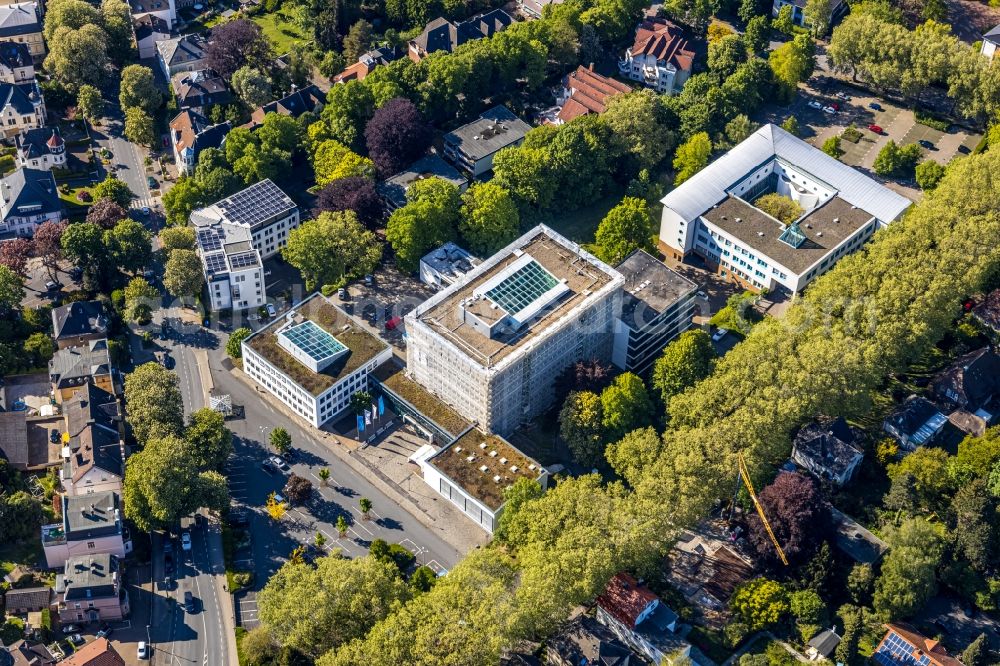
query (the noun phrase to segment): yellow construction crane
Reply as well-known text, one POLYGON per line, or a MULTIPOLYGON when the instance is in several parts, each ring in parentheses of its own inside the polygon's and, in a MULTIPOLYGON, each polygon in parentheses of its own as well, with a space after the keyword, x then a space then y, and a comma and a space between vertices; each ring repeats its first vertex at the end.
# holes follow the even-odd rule
POLYGON ((738 465, 739 475, 742 479, 761 519, 766 531, 776 550, 781 561, 787 566, 789 563, 781 547, 774 534, 753 487, 749 473, 742 453, 738 453, 738 465))

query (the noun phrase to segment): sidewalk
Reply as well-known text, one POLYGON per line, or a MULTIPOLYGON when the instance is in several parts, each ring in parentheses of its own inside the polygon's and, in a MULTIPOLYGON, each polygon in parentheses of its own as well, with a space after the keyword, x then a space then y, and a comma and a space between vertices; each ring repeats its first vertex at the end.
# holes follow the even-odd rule
POLYGON ((207 522, 206 535, 208 539, 214 585, 217 598, 222 600, 222 624, 224 636, 226 640, 226 653, 228 657, 229 666, 238 666, 237 646, 235 634, 235 612, 233 595, 228 592, 226 581, 226 573, 221 533, 221 525, 210 517, 207 522))

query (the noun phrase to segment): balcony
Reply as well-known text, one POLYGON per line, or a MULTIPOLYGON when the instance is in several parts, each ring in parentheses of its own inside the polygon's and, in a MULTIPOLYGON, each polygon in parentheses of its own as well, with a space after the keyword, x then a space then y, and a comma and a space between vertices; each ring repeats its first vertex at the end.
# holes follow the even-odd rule
POLYGON ((623 58, 618 61, 618 67, 620 74, 626 75, 630 72, 631 64, 631 59, 627 59, 623 58))
POLYGON ((43 547, 49 547, 66 544, 66 537, 62 523, 44 525, 41 528, 41 535, 43 547))

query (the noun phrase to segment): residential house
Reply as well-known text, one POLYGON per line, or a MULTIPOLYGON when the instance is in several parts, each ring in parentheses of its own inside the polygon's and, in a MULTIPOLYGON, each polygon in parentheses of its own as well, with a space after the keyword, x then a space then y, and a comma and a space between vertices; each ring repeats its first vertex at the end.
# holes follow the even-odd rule
POLYGON ((530 18, 536 19, 541 17, 545 7, 554 4, 562 4, 563 0, 518 0, 518 6, 522 14, 530 18))
POLYGON ((1000 24, 999 24, 983 35, 981 47, 981 53, 992 61, 997 50, 1000 46, 1000 24))
POLYGON ((638 666, 644 662, 632 650, 604 625, 588 615, 580 615, 570 621, 545 642, 545 653, 546 663, 553 666, 578 666, 583 665, 606 666, 638 666))
POLYGON ((395 46, 380 46, 361 55, 356 63, 351 64, 333 78, 333 83, 346 83, 353 80, 361 81, 376 68, 397 60, 402 54, 399 48, 395 46))
POLYGON ((659 251, 676 261, 693 253, 702 258, 711 270, 744 289, 758 291, 765 289, 788 296, 801 292, 812 280, 830 270, 843 257, 861 248, 877 231, 902 216, 912 202, 850 166, 830 156, 775 125, 767 124, 662 198, 659 251), (782 222, 754 204, 769 193, 792 199, 804 211, 791 223, 782 222))
POLYGON ((129 4, 131 9, 133 19, 137 19, 149 16, 153 16, 161 20, 167 25, 168 31, 173 29, 177 17, 175 0, 129 0, 129 4))
POLYGON ((124 474, 124 446, 121 436, 121 416, 119 404, 115 396, 93 384, 89 384, 64 404, 63 466, 60 470, 60 480, 65 496, 73 497, 108 492, 121 493, 124 474))
POLYGON ((198 228, 196 237, 198 254, 201 259, 212 310, 251 310, 266 304, 266 293, 263 266, 260 252, 252 246, 250 232, 247 228, 218 223, 213 225, 198 228))
POLYGON ((361 323, 321 294, 317 292, 246 339, 242 346, 244 370, 248 376, 315 428, 342 414, 347 409, 354 394, 369 389, 368 375, 393 357, 391 347, 367 331, 361 323))
POLYGON ((207 64, 205 54, 207 43, 204 38, 197 34, 188 34, 158 42, 156 44, 158 62, 165 78, 169 80, 176 74, 180 72, 189 72, 206 68, 207 64))
POLYGON ((989 348, 985 347, 959 357, 956 361, 935 377, 930 387, 933 395, 939 402, 952 410, 948 418, 951 423, 968 434, 981 436, 993 422, 1000 407, 997 400, 1000 396, 1000 357, 989 348))
POLYGON ((213 125, 203 114, 189 108, 183 110, 169 123, 171 144, 174 154, 175 163, 181 173, 189 175, 193 172, 201 152, 207 148, 220 148, 232 127, 229 121, 213 125))
POLYGON ((626 572, 619 572, 609 582, 605 589, 597 598, 596 619, 611 630, 619 640, 655 664, 679 664, 690 655, 691 645, 674 633, 677 625, 678 616, 661 602, 657 595, 626 572))
POLYGON ((470 253, 453 242, 449 241, 430 252, 420 259, 419 274, 421 282, 438 289, 452 285, 461 279, 481 262, 470 253))
MULTIPOLYGON (((807 0, 772 0, 772 16, 776 18, 783 7, 787 5, 792 6, 792 22, 796 25, 802 27, 807 27, 808 19, 806 15, 806 10, 807 0)), ((831 21, 842 15, 848 9, 848 3, 843 0, 832 0, 830 4, 830 8, 832 15, 831 21)))
POLYGON ((42 24, 42 14, 39 2, 24 2, 0 6, 0 40, 22 44, 26 46, 33 59, 40 61, 46 53, 42 24))
POLYGON ((82 346, 58 349, 49 363, 49 372, 53 395, 57 403, 61 404, 67 401, 88 384, 92 383, 109 393, 115 395, 119 394, 117 371, 111 362, 107 339, 91 341, 82 346))
POLYGON ((300 89, 294 90, 288 95, 280 99, 257 108, 251 115, 251 120, 242 127, 253 130, 262 124, 267 113, 277 113, 297 118, 307 112, 319 113, 326 98, 324 93, 313 83, 300 89))
POLYGON ((26 44, 13 41, 0 41, 0 82, 15 84, 31 83, 35 81, 35 70, 32 56, 26 44))
POLYGON ((408 42, 408 57, 417 63, 431 53, 438 51, 451 52, 461 44, 491 36, 501 31, 513 23, 514 19, 502 9, 495 9, 462 22, 454 23, 443 18, 437 18, 428 23, 422 33, 408 42))
POLYGON ((814 636, 807 642, 806 655, 810 661, 830 660, 834 652, 841 641, 841 637, 836 633, 835 627, 821 631, 814 636))
POLYGON ((654 89, 658 92, 670 95, 678 93, 690 76, 695 55, 682 29, 677 25, 666 19, 648 15, 637 28, 633 44, 626 52, 618 64, 620 74, 654 89))
POLYGON ((695 312, 695 296, 698 288, 696 284, 668 267, 660 260, 641 249, 633 252, 614 268, 625 277, 622 305, 616 324, 612 361, 619 368, 640 375, 647 374, 668 343, 692 326, 695 312))
POLYGON ((133 27, 140 60, 153 59, 157 57, 157 43, 171 39, 170 27, 167 21, 154 14, 145 14, 138 18, 133 18, 133 27))
POLYGON ((0 647, 0 666, 46 666, 55 666, 58 660, 43 643, 21 639, 16 641, 7 647, 0 647))
POLYGON ((40 127, 26 130, 15 136, 16 154, 15 153, 17 167, 26 167, 47 170, 65 167, 67 158, 65 143, 57 128, 40 127))
POLYGON ((377 190, 388 211, 393 211, 403 206, 407 203, 406 195, 411 185, 420 180, 433 177, 441 178, 453 184, 463 193, 468 186, 468 180, 436 153, 432 153, 421 158, 399 173, 394 175, 377 185, 377 190))
POLYGON ((65 566, 68 560, 82 556, 109 554, 122 558, 131 550, 131 543, 127 548, 120 505, 120 495, 112 490, 73 496, 64 495, 60 497, 62 518, 60 522, 41 526, 41 537, 46 563, 49 568, 57 568, 65 566))
POLYGON ((171 86, 176 98, 179 110, 193 109, 200 113, 205 114, 209 106, 231 104, 233 97, 224 79, 211 70, 205 69, 179 72, 171 78, 171 86))
POLYGON ((443 148, 444 156, 460 168, 470 172, 473 179, 478 178, 492 170, 493 158, 498 151, 506 147, 520 145, 531 127, 504 106, 497 106, 482 113, 478 119, 443 135, 443 148))
POLYGON ((920 666, 964 666, 959 660, 949 655, 943 645, 936 639, 927 638, 908 625, 900 624, 886 624, 886 633, 870 658, 874 663, 890 665, 903 664, 916 664, 920 666))
POLYGON ((125 661, 107 638, 101 637, 76 650, 73 654, 60 662, 60 666, 125 666, 125 661))
POLYGON ((1000 289, 996 289, 985 296, 983 300, 978 304, 974 306, 971 313, 973 318, 977 321, 994 336, 1000 336, 1000 289))
POLYGON ((0 83, 0 121, 3 127, 3 137, 10 138, 25 130, 45 126, 46 114, 44 98, 36 81, 17 84, 0 83))
POLYGON ((64 574, 57 576, 56 592, 61 596, 58 609, 60 623, 91 623, 120 620, 129 614, 129 598, 122 576, 119 558, 109 554, 99 554, 71 558, 66 562, 64 574))
POLYGON ((545 490, 549 471, 498 435, 485 433, 471 426, 460 436, 438 451, 430 444, 424 445, 411 458, 421 469, 423 479, 430 487, 457 506, 478 525, 492 534, 497 527, 506 503, 504 491, 522 477, 536 482, 545 490))
POLYGON ((842 417, 832 420, 826 419, 808 424, 799 430, 793 441, 792 459, 799 465, 821 479, 829 480, 837 485, 843 485, 849 481, 863 458, 863 449, 861 445, 863 434, 860 430, 849 426, 842 417))
POLYGON ((590 113, 603 114, 610 97, 631 92, 632 88, 617 80, 595 73, 592 63, 589 67, 579 66, 575 71, 564 77, 561 91, 557 99, 559 110, 550 123, 560 125, 579 117, 590 113))
POLYGON ((53 337, 59 349, 70 347, 82 346, 88 342, 107 338, 109 321, 105 306, 101 301, 93 300, 89 301, 78 301, 53 308, 51 312, 53 327, 53 337))
POLYGON ((912 395, 906 399, 901 407, 887 417, 883 423, 883 430, 896 439, 904 450, 911 451, 934 440, 944 427, 948 420, 933 403, 923 397, 912 395))
POLYGON ((282 190, 268 178, 246 188, 210 206, 192 211, 190 218, 190 223, 198 229, 221 225, 235 230, 241 228, 249 232, 252 248, 258 251, 262 259, 267 259, 275 255, 286 244, 290 231, 300 224, 299 208, 282 190))
POLYGON ((31 237, 36 228, 47 221, 58 222, 64 218, 65 208, 59 196, 54 176, 50 171, 28 167, 21 167, 0 180, 0 237, 31 237))
POLYGON ((50 607, 53 601, 53 593, 52 588, 43 586, 15 589, 10 589, 3 595, 4 607, 8 614, 26 614, 30 612, 37 612, 50 607))

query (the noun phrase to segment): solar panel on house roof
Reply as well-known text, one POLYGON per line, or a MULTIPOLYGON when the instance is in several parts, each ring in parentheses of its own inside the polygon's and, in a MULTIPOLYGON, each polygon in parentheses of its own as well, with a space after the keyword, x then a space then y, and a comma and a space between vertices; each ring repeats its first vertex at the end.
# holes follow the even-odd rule
POLYGON ((347 350, 347 348, 329 333, 310 320, 306 320, 281 332, 288 341, 315 361, 319 362, 347 350))
POLYGON ((207 252, 221 249, 222 245, 221 239, 214 229, 199 229, 197 233, 198 243, 202 250, 207 252))
POLYGON ((264 180, 218 203, 219 207, 231 221, 241 224, 252 226, 265 221, 290 208, 294 205, 284 192, 269 180, 264 180))
POLYGON ((213 274, 226 272, 227 268, 224 254, 219 252, 215 253, 203 255, 206 267, 208 273, 213 274))
POLYGON ((558 280, 537 262, 532 260, 514 272, 499 284, 484 293, 487 297, 510 314, 515 314, 522 311, 558 284, 558 280))
POLYGON ((236 254, 230 256, 229 261, 233 269, 240 269, 254 266, 258 264, 256 252, 243 252, 236 254))
POLYGON ((919 658, 913 657, 914 647, 895 633, 891 633, 876 653, 872 655, 873 660, 882 666, 928 666, 931 662, 927 655, 921 654, 919 658))

